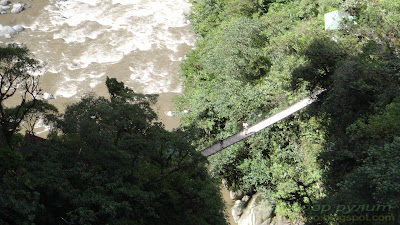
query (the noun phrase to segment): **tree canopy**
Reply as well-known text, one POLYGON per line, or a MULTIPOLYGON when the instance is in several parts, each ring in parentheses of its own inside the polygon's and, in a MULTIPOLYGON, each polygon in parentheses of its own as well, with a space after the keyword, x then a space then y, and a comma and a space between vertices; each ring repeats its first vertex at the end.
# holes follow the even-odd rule
POLYGON ((192 135, 193 143, 199 150, 241 130, 241 120, 252 124, 295 102, 304 96, 321 89, 326 90, 318 96, 316 103, 297 114, 209 158, 211 175, 229 182, 231 189, 255 190, 263 192, 267 198, 275 203, 275 212, 293 219, 300 218, 310 224, 398 224, 400 212, 398 206, 400 181, 398 177, 399 168, 394 164, 398 157, 399 127, 396 122, 399 99, 400 21, 398 1, 328 0, 219 1, 195 0, 190 17, 198 37, 195 49, 188 54, 182 65, 184 92, 177 100, 178 110, 191 109, 190 113, 182 116, 182 129, 192 135), (372 210, 371 215, 393 216, 394 220, 386 221, 339 221, 340 216, 347 216, 350 212, 326 211, 327 220, 313 221, 313 216, 322 215, 306 208, 337 205, 356 206, 361 208, 350 215, 363 215, 365 206, 384 205, 391 209, 379 213, 372 210), (342 21, 339 30, 324 30, 324 14, 336 10, 349 13, 354 19, 342 21))
POLYGON ((41 91, 39 84, 39 77, 37 73, 40 71, 41 66, 39 62, 33 58, 26 46, 21 46, 11 45, 9 46, 0 48, 0 129, 0 141, 7 143, 8 147, 12 147, 12 137, 18 130, 25 117, 35 106, 41 91), (5 102, 14 97, 18 103, 11 107, 6 107, 5 102), (16 97, 20 94, 20 98, 16 97))
POLYGON ((1 141, 0 158, 4 162, 0 168, 0 224, 46 224, 182 224, 226 224, 223 212, 224 206, 221 199, 218 186, 205 169, 205 160, 187 141, 181 133, 166 131, 161 123, 154 122, 157 117, 150 105, 156 101, 156 96, 137 94, 114 78, 107 78, 106 84, 110 93, 110 98, 98 97, 90 93, 82 97, 81 101, 68 106, 63 115, 51 114, 48 118, 53 127, 46 141, 38 143, 20 141, 14 148, 9 148, 1 141))
POLYGON ((400 28, 400 1, 330 0, 192 0, 192 12, 189 17, 198 36, 195 49, 188 54, 182 64, 183 93, 176 99, 177 111, 189 110, 182 117, 182 125, 179 131, 167 132, 160 123, 155 122, 156 116, 151 107, 157 96, 137 94, 113 78, 105 81, 111 98, 99 97, 89 93, 77 103, 68 106, 64 114, 59 116, 51 107, 44 107, 37 99, 40 91, 34 71, 40 68, 38 62, 32 58, 26 48, 9 47, 0 49, 1 100, 0 167, 0 224, 225 224, 222 212, 223 207, 215 180, 224 179, 231 190, 259 191, 274 204, 276 214, 295 220, 300 219, 309 224, 372 224, 399 224, 400 208, 399 146, 400 140, 399 112, 400 108, 400 28), (306 109, 219 153, 208 158, 208 165, 197 151, 241 130, 241 122, 246 121, 251 125, 317 90, 322 90, 317 102, 306 109), (24 118, 36 120, 38 113, 54 125, 47 141, 33 145, 23 142, 17 132, 24 118), (324 30, 324 14, 336 10, 350 13, 352 19, 342 21, 340 30, 324 30), (9 108, 3 103, 22 90, 24 94, 20 104, 9 108), (347 218, 361 218, 366 215, 377 216, 377 220, 356 220, 347 218))

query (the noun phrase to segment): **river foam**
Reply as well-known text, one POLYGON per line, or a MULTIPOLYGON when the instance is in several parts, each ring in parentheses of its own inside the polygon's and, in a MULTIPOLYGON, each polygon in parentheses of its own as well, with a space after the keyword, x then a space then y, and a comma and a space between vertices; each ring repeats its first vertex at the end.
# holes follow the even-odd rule
POLYGON ((105 95, 106 89, 104 83, 106 76, 115 77, 138 92, 147 93, 180 92, 181 88, 177 74, 179 70, 179 63, 184 54, 194 46, 195 38, 185 15, 191 7, 187 0, 69 0, 67 1, 56 1, 46 6, 43 11, 33 22, 24 25, 28 30, 19 37, 37 57, 47 63, 47 71, 43 76, 44 88, 46 92, 54 93, 56 97, 73 98, 79 97, 88 92, 93 91, 101 95, 105 95))

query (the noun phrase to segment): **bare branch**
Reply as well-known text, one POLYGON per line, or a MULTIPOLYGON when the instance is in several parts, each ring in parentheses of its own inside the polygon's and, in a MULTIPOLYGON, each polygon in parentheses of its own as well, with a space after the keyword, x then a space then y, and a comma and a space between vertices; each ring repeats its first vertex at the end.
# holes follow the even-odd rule
MULTIPOLYGON (((25 46, 21 47, 17 46, 9 46, 5 47, 0 47, 0 124, 2 132, 10 146, 10 140, 12 136, 16 131, 25 117, 34 107, 37 101, 37 98, 41 91, 39 84, 39 77, 35 73, 39 71, 41 67, 38 61, 32 58, 28 50, 25 46), (7 108, 4 105, 5 100, 9 99, 17 93, 17 91, 21 93, 21 100, 15 107, 7 108)), ((32 117, 34 123, 36 123, 38 119, 32 117)))

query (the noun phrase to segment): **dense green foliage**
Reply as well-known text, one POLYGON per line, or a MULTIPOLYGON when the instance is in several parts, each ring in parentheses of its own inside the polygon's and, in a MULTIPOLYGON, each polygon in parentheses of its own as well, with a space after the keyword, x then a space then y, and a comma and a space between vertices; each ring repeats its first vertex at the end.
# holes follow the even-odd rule
POLYGON ((157 116, 150 106, 155 102, 157 96, 137 94, 114 79, 107 78, 107 85, 110 95, 110 99, 89 94, 83 97, 80 102, 68 106, 63 115, 56 116, 51 107, 35 107, 48 115, 47 120, 53 124, 53 129, 46 142, 37 143, 25 142, 20 139, 11 146, 2 141, 0 146, 0 224, 8 225, 55 224, 164 224, 184 224, 203 225, 226 224, 223 213, 223 204, 219 194, 219 188, 206 171, 204 158, 191 147, 181 133, 165 131, 162 124, 154 122, 157 116))
POLYGON ((189 53, 182 65, 182 75, 185 91, 177 100, 177 111, 190 110, 183 117, 180 132, 166 132, 160 123, 154 123, 156 116, 149 106, 155 101, 155 96, 136 94, 114 79, 107 79, 110 99, 88 95, 78 103, 69 106, 62 117, 56 117, 54 108, 38 101, 36 97, 40 91, 28 70, 39 69, 37 61, 31 59, 25 48, 2 48, 0 52, 1 93, 0 176, 0 224, 223 224, 222 207, 215 183, 204 170, 205 162, 185 140, 192 140, 192 145, 199 150, 223 138, 240 131, 242 120, 253 124, 318 90, 325 89, 312 106, 209 158, 209 171, 214 178, 223 179, 234 189, 261 191, 266 198, 274 202, 275 212, 291 219, 301 218, 308 224, 400 224, 400 70, 400 0, 192 0, 193 6, 190 18, 198 38, 195 49, 189 53), (15 134, 23 120, 34 120, 39 117, 45 117, 55 125, 47 143, 20 146, 22 136, 15 134), (343 21, 339 30, 324 30, 324 14, 335 10, 344 11, 352 15, 354 19, 343 21), (8 108, 3 104, 16 87, 27 87, 27 97, 18 107, 8 108), (389 216, 390 220, 347 220, 342 218, 366 215, 389 216))
POLYGON ((319 97, 319 101, 307 109, 209 158, 211 175, 227 180, 232 189, 250 189, 264 192, 266 198, 274 201, 277 213, 283 214, 292 219, 302 217, 310 224, 400 224, 400 185, 399 150, 400 126, 399 122, 400 60, 400 1, 328 0, 276 0, 264 1, 242 0, 193 0, 193 9, 190 17, 195 31, 199 36, 195 49, 187 55, 182 67, 185 91, 177 100, 178 110, 190 109, 190 113, 182 116, 182 128, 192 137, 194 145, 200 150, 222 138, 240 131, 242 120, 252 124, 295 102, 302 97, 321 89, 325 90, 319 97), (393 216, 397 221, 338 221, 339 217, 345 215, 362 215, 367 212, 362 210, 367 205, 390 205, 390 210, 369 213, 382 216, 393 216), (353 15, 353 20, 343 20, 340 30, 324 30, 324 14, 335 10, 345 11, 353 15), (321 212, 304 210, 311 205, 315 208, 322 205, 334 207, 340 205, 360 206, 360 210, 348 212, 326 211, 329 216, 322 221, 313 221, 309 218, 321 212))
MULTIPOLYGON (((38 101, 37 97, 40 95, 39 78, 34 74, 40 70, 41 66, 39 62, 32 58, 28 50, 25 46, 20 47, 13 45, 0 48, 0 129, 0 143, 5 143, 8 148, 13 148, 13 135, 17 132, 20 127, 20 125, 27 115, 30 114, 38 101), (6 101, 20 95, 17 100, 18 102, 14 107, 6 107, 6 101)), ((37 111, 41 111, 38 108, 37 111)))

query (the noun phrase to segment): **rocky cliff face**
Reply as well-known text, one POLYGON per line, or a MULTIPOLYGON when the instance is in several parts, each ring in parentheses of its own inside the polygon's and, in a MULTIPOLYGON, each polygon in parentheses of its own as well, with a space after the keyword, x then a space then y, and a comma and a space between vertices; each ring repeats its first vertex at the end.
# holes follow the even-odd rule
POLYGON ((247 195, 241 191, 231 191, 230 193, 231 199, 235 201, 235 204, 232 208, 232 214, 235 222, 239 225, 304 225, 304 222, 300 221, 291 222, 283 216, 275 214, 274 209, 274 204, 271 202, 262 198, 262 193, 256 193, 251 196, 247 193, 247 195))

